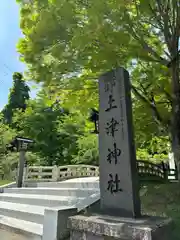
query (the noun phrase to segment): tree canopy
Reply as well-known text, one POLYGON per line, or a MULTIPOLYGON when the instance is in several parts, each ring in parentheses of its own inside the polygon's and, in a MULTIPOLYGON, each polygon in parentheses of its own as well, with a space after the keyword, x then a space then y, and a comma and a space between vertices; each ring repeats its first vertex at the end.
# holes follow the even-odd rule
POLYGON ((21 73, 15 72, 13 75, 13 85, 10 91, 8 102, 6 106, 4 108, 2 112, 4 116, 4 121, 9 124, 11 124, 13 115, 13 111, 17 109, 22 109, 24 112, 26 108, 26 101, 30 98, 29 96, 29 92, 30 90, 28 86, 24 80, 23 81, 23 76, 21 73))
MULTIPOLYGON (((153 126, 156 122, 156 130, 157 134, 164 134, 174 136, 172 139, 179 138, 172 129, 177 128, 177 120, 178 116, 174 111, 174 105, 180 104, 177 94, 179 78, 175 79, 175 73, 178 66, 178 45, 180 21, 180 6, 178 0, 174 0, 128 1, 121 0, 115 1, 94 1, 90 0, 86 1, 39 1, 37 0, 32 2, 26 3, 19 1, 21 5, 21 27, 25 37, 20 40, 18 48, 21 55, 22 61, 26 62, 28 66, 28 76, 33 79, 44 84, 54 89, 66 103, 72 100, 69 94, 72 94, 75 99, 73 106, 77 108, 79 100, 82 94, 84 99, 88 100, 93 96, 97 96, 97 79, 100 73, 121 65, 125 67, 131 71, 133 92, 136 98, 139 102, 138 109, 144 109, 144 115, 151 121, 148 125, 153 126), (171 113, 174 115, 173 120, 169 118, 171 113), (176 88, 173 87, 175 83, 176 88)), ((97 106, 97 101, 89 104, 97 106)))
POLYGON ((27 71, 24 76, 15 72, 13 86, 9 96, 9 100, 3 111, 4 117, 7 123, 11 123, 10 128, 17 133, 35 139, 35 145, 32 151, 31 162, 38 156, 38 163, 47 164, 92 163, 98 164, 98 150, 97 135, 91 135, 93 124, 88 121, 91 108, 98 109, 98 78, 100 74, 117 67, 121 66, 129 70, 131 78, 134 122, 138 158, 152 159, 150 158, 165 159, 169 150, 168 144, 171 139, 172 149, 175 154, 176 160, 180 161, 180 156, 178 152, 180 148, 180 95, 179 62, 180 5, 178 0, 153 0, 149 1, 139 0, 113 0, 89 1, 41 0, 27 1, 17 0, 21 8, 21 28, 24 36, 19 40, 18 47, 22 60, 27 66, 27 71), (34 100, 29 99, 29 89, 24 81, 32 79, 41 85, 41 90, 34 100))

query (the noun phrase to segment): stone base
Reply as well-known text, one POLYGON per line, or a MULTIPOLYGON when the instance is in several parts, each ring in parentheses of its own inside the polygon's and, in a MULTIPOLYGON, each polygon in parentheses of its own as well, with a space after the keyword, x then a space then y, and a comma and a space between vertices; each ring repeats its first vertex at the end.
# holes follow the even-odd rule
POLYGON ((146 216, 139 219, 135 219, 115 217, 103 215, 92 215, 90 216, 78 215, 69 218, 68 224, 71 234, 71 240, 111 240, 115 239, 120 240, 172 240, 171 233, 173 224, 171 219, 156 217, 150 217, 146 216))

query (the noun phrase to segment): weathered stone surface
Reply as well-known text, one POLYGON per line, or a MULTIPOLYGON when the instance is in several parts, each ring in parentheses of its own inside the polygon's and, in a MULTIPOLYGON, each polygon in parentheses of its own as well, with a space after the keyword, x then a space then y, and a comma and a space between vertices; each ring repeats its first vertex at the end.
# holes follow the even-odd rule
POLYGON ((67 238, 69 235, 69 231, 67 228, 67 220, 69 216, 72 216, 76 214, 77 213, 77 209, 72 207, 68 209, 67 207, 63 209, 63 208, 58 207, 56 208, 49 208, 45 209, 45 214, 43 228, 43 240, 58 240, 67 238))
POLYGON ((134 143, 132 117, 132 111, 131 96, 129 76, 128 72, 122 68, 118 68, 118 69, 108 72, 101 76, 99 80, 99 95, 100 100, 99 109, 99 144, 100 166, 100 182, 101 204, 102 210, 109 210, 109 214, 114 214, 118 212, 118 216, 127 216, 131 217, 136 216, 140 216, 140 206, 138 181, 137 174, 136 157, 134 143))
POLYGON ((113 217, 102 215, 86 216, 80 215, 78 216, 74 216, 69 219, 68 226, 71 230, 71 240, 81 239, 84 240, 108 240, 112 239, 127 240, 159 240, 161 239, 166 240, 170 240, 169 235, 170 231, 171 233, 172 223, 171 219, 168 219, 156 217, 144 217, 140 219, 122 218, 117 217, 113 217))

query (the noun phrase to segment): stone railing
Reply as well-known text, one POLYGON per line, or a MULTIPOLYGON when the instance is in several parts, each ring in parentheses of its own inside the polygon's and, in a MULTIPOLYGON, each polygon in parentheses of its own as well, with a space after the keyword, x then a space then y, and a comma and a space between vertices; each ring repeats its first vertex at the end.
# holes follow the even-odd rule
MULTIPOLYGON (((48 181, 59 181, 73 178, 84 177, 88 177, 93 176, 98 177, 99 175, 99 167, 95 166, 87 165, 68 165, 64 166, 28 166, 25 170, 24 175, 24 179, 25 181, 29 180, 48 181)), ((168 175, 174 176, 174 179, 177 179, 177 170, 170 169, 166 167, 164 163, 158 164, 154 164, 150 162, 146 161, 139 160, 137 163, 138 173, 140 181, 164 181, 168 180, 168 175)))
POLYGON ((160 180, 164 181, 166 178, 166 172, 164 167, 161 163, 161 165, 154 164, 150 162, 146 161, 137 161, 138 173, 140 180, 160 180))
POLYGON ((67 179, 75 178, 80 177, 88 177, 95 176, 95 177, 99 176, 99 167, 87 165, 67 165, 65 166, 58 166, 60 167, 54 166, 30 166, 26 167, 24 174, 24 179, 25 181, 29 180, 48 181, 59 181, 67 179))

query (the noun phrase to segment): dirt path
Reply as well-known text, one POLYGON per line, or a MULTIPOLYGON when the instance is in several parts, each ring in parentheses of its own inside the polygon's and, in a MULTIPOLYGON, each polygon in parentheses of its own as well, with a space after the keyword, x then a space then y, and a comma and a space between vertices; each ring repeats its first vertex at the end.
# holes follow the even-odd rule
POLYGON ((10 232, 8 232, 4 230, 0 229, 0 240, 33 240, 33 238, 29 238, 21 235, 10 232))

